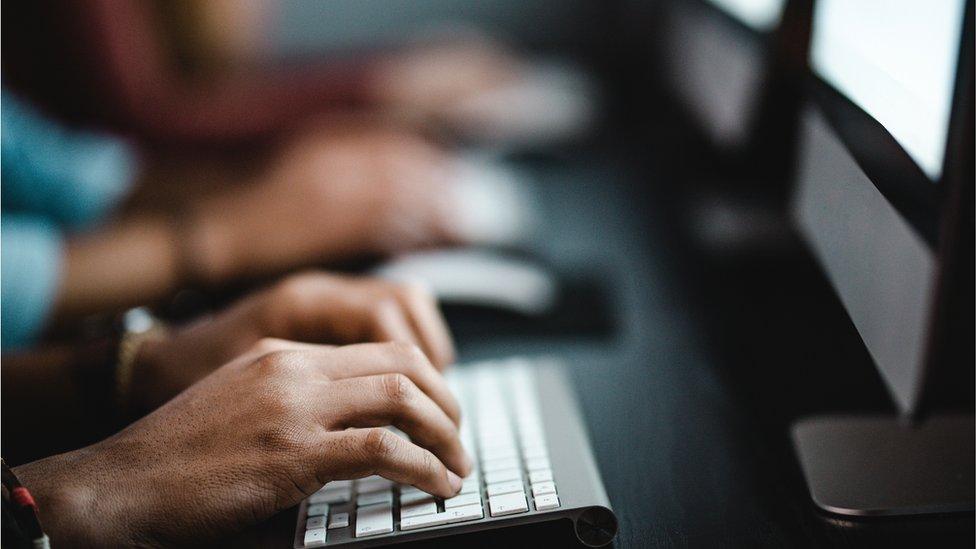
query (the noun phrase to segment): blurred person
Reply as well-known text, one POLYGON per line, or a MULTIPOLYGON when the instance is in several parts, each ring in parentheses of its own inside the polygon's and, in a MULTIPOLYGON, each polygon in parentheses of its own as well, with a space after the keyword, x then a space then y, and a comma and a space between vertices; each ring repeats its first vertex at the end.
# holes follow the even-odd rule
POLYGON ((262 56, 264 38, 278 4, 269 0, 159 3, 110 0, 74 0, 67 2, 42 1, 14 6, 6 15, 19 23, 7 30, 4 62, 8 84, 25 89, 68 116, 104 123, 152 142, 178 146, 232 144, 279 136, 316 113, 356 110, 379 112, 449 134, 500 141, 540 139, 581 130, 591 115, 586 83, 568 70, 536 69, 482 33, 467 32, 386 49, 377 48, 334 56, 329 60, 275 63, 262 56))
POLYGON ((62 128, 4 91, 2 135, 3 174, 2 261, 2 347, 29 344, 50 323, 98 312, 113 311, 159 299, 188 284, 214 287, 240 277, 261 277, 301 266, 463 240, 456 230, 449 156, 423 140, 402 131, 364 127, 309 132, 293 139, 274 154, 266 167, 214 193, 178 200, 173 210, 135 209, 120 217, 112 214, 140 182, 151 178, 149 162, 129 144, 117 138, 62 128))

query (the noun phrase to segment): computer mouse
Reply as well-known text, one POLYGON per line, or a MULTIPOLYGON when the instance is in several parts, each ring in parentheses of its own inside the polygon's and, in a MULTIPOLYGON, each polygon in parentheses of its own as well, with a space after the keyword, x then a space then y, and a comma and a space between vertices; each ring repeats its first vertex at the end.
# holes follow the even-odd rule
POLYGON ((395 258, 375 269, 374 274, 391 280, 420 284, 428 288, 443 305, 464 305, 509 311, 525 316, 536 316, 544 314, 555 306, 559 292, 558 280, 554 274, 534 262, 518 259, 483 249, 469 248, 411 253, 395 258))
POLYGON ((611 286, 593 265, 557 267, 528 255, 517 255, 493 250, 470 248, 417 253, 399 257, 379 267, 374 273, 392 280, 418 283, 429 288, 437 298, 446 319, 458 341, 479 340, 484 337, 608 337, 615 332, 617 322, 611 286))
POLYGON ((529 174, 508 163, 489 156, 469 153, 455 161, 454 170, 452 224, 454 231, 462 241, 474 245, 517 247, 529 241, 541 222, 540 208, 537 204, 535 186, 529 174))

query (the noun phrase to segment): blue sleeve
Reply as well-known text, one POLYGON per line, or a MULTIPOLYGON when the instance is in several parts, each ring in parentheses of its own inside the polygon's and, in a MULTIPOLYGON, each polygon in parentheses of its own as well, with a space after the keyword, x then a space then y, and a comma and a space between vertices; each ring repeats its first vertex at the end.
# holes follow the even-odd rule
POLYGON ((62 239, 56 227, 42 218, 4 213, 0 223, 0 348, 5 350, 29 344, 43 328, 57 292, 62 266, 62 239))
POLYGON ((48 119, 4 90, 2 94, 2 123, 0 127, 2 154, 2 181, 3 209, 38 214, 48 217, 69 228, 80 228, 100 220, 118 203, 133 183, 137 168, 137 157, 130 145, 123 140, 111 136, 68 129, 48 119))

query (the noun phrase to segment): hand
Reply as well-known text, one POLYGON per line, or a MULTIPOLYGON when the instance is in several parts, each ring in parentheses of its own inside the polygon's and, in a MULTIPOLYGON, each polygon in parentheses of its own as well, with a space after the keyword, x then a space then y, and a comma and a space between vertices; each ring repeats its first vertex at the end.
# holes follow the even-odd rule
POLYGON ((332 348, 264 339, 252 351, 222 367, 156 411, 103 442, 16 468, 16 472, 38 501, 41 519, 54 545, 120 546, 197 544, 226 535, 297 504, 329 481, 377 474, 445 498, 457 494, 471 464, 457 436, 458 406, 443 379, 418 348, 403 344, 369 344, 332 348), (392 424, 410 436, 410 442, 380 427, 392 424))
POLYGON ((223 364, 238 356, 263 338, 269 337, 307 342, 340 344, 395 341, 418 345, 437 369, 442 369, 454 361, 454 349, 448 329, 432 296, 422 288, 369 278, 354 278, 313 272, 292 276, 270 288, 251 295, 217 315, 175 330, 163 339, 144 342, 139 351, 132 384, 132 402, 141 410, 152 410, 223 364))
POLYGON ((407 122, 436 128, 441 135, 452 136, 465 142, 520 147, 554 143, 581 136, 590 126, 597 112, 597 89, 585 74, 566 65, 523 60, 485 37, 475 35, 452 41, 416 47, 391 55, 375 65, 371 87, 374 98, 381 108, 407 122))
POLYGON ((486 37, 475 34, 461 39, 438 44, 418 46, 390 56, 375 66, 371 89, 379 104, 400 115, 452 125, 450 112, 457 104, 490 90, 509 84, 520 77, 522 68, 517 59, 486 37))
POLYGON ((309 132, 288 145, 256 183, 203 201, 192 223, 187 247, 191 252, 188 262, 206 282, 218 283, 233 277, 262 275, 300 266, 453 242, 459 239, 453 227, 453 169, 449 155, 420 138, 399 130, 360 128, 309 132))

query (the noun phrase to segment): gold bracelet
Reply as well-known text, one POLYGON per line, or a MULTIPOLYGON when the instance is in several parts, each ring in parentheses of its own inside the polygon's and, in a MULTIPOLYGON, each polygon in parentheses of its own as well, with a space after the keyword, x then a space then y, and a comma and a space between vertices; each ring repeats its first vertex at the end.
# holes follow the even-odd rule
POLYGON ((123 333, 118 345, 118 356, 115 374, 115 398, 118 409, 123 412, 127 411, 131 394, 132 381, 139 349, 146 341, 163 339, 167 331, 165 325, 157 319, 145 308, 137 308, 127 311, 123 316, 123 333))

